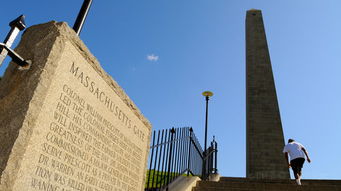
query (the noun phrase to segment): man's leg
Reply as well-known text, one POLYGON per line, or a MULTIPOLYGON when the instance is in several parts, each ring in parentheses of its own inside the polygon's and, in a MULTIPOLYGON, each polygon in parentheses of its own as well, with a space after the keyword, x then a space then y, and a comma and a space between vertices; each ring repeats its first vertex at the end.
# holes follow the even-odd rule
POLYGON ((296 181, 298 185, 301 185, 301 172, 298 172, 297 175, 297 181, 296 181))
POLYGON ((305 159, 303 158, 299 158, 297 166, 297 172, 299 181, 301 184, 301 180, 300 182, 301 179, 302 173, 302 168, 305 161, 305 159))
POLYGON ((291 164, 291 168, 292 166, 293 173, 295 177, 295 182, 296 180, 297 185, 301 185, 299 171, 297 161, 297 159, 295 159, 290 162, 291 164))
POLYGON ((297 185, 301 185, 301 178, 298 172, 296 171, 294 171, 294 174, 297 185))

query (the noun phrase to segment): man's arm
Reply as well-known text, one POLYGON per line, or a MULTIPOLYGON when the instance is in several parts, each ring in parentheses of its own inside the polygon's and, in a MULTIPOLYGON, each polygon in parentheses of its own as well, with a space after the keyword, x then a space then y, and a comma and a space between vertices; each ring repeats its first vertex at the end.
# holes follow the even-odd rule
POLYGON ((288 153, 286 152, 284 153, 285 157, 285 158, 289 169, 291 166, 289 162, 288 153))
POLYGON ((305 154, 307 158, 307 160, 310 164, 311 161, 305 148, 303 146, 302 149, 305 154))

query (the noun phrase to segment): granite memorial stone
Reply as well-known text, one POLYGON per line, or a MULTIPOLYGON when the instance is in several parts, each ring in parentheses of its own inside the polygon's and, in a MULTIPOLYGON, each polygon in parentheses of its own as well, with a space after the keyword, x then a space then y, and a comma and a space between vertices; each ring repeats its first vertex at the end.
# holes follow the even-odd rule
POLYGON ((32 67, 28 70, 22 70, 13 64, 8 67, 0 83, 0 176, 0 191, 69 191, 73 190, 86 191, 97 191, 144 190, 147 161, 151 131, 151 125, 116 82, 101 68, 98 62, 81 41, 74 31, 64 23, 49 22, 49 23, 33 26, 26 30, 16 51, 27 59, 32 60, 32 67))

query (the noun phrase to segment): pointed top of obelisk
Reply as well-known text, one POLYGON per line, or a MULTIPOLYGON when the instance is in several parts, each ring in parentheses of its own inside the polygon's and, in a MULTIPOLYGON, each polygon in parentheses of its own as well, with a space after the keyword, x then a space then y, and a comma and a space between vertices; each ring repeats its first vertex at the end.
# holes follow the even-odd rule
POLYGON ((252 9, 247 10, 247 12, 260 12, 258 11, 262 12, 261 11, 260 9, 256 9, 252 8, 252 9))
MULTIPOLYGON (((247 9, 246 15, 249 15, 252 16, 250 15, 254 16, 259 15, 257 16, 262 16, 262 11, 259 9, 249 9, 248 11, 247 9)), ((248 18, 247 16, 246 19, 248 18)), ((251 18, 250 16, 249 18, 251 18)))

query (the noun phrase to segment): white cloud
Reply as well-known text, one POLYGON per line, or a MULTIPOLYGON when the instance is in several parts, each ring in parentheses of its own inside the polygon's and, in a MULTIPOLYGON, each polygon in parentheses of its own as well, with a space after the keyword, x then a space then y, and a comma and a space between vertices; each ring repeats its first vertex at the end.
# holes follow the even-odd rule
POLYGON ((152 54, 148 55, 147 56, 147 60, 154 62, 158 61, 159 57, 159 56, 152 54))

